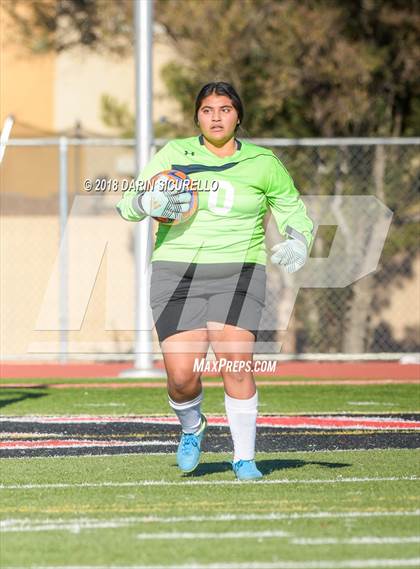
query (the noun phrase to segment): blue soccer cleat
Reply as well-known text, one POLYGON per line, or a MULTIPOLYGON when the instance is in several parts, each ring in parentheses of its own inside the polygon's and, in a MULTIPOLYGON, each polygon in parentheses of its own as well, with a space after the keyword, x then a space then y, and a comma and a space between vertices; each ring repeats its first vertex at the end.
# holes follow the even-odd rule
POLYGON ((253 480, 257 480, 263 477, 263 475, 258 469, 254 460, 240 460, 233 463, 232 462, 233 470, 238 480, 242 481, 253 480))
POLYGON ((182 471, 186 473, 192 472, 197 466, 199 462, 201 449, 201 444, 207 425, 207 420, 205 416, 201 414, 201 423, 199 429, 196 433, 182 433, 181 439, 177 451, 177 464, 182 471))

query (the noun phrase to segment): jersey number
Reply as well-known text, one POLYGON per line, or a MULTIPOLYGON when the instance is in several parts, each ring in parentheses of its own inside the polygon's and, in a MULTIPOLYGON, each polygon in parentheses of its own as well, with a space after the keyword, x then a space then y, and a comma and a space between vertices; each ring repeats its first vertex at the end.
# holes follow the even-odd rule
POLYGON ((208 206, 209 210, 219 215, 224 215, 228 214, 231 209, 233 205, 234 197, 235 190, 233 186, 230 182, 222 180, 219 183, 218 187, 216 191, 211 191, 208 200, 208 206), (220 193, 224 198, 222 206, 217 204, 218 200, 220 193))

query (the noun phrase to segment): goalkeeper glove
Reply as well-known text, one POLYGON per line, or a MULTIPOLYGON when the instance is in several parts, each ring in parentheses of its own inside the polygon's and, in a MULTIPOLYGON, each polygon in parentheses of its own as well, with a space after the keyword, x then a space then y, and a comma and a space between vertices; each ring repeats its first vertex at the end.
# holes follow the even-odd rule
POLYGON ((276 245, 271 249, 273 253, 271 257, 271 262, 283 266, 284 270, 289 273, 293 273, 299 270, 305 263, 307 259, 307 247, 303 242, 292 237, 276 245))
POLYGON ((181 219, 182 213, 187 212, 189 209, 192 196, 189 192, 185 192, 174 193, 170 191, 159 189, 156 184, 153 189, 136 195, 133 199, 133 206, 136 211, 141 214, 153 217, 163 217, 176 220, 181 219))

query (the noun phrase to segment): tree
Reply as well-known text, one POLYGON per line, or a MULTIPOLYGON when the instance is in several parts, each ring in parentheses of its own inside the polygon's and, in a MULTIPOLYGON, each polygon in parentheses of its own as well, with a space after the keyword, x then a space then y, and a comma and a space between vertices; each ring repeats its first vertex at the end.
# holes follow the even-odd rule
POLYGON ((2 0, 2 7, 13 20, 18 40, 30 50, 36 53, 44 53, 50 51, 62 52, 80 46, 90 50, 115 54, 120 56, 125 54, 131 49, 133 40, 132 23, 132 2, 128 0, 121 0, 117 2, 106 0, 2 0))
MULTIPOLYGON (((227 80, 236 86, 245 103, 245 135, 264 137, 341 136, 411 136, 420 134, 420 81, 417 68, 420 57, 420 8, 418 0, 299 0, 155 0, 155 19, 163 28, 177 55, 161 72, 169 91, 179 104, 184 118, 177 124, 158 125, 157 134, 161 136, 188 135, 194 133, 192 110, 197 89, 208 81, 227 80)), ((387 265, 380 275, 390 280, 400 278, 401 268, 410 276, 412 253, 418 239, 418 208, 416 204, 418 184, 418 161, 414 156, 401 163, 398 149, 377 149, 369 153, 362 149, 350 156, 338 149, 320 153, 305 161, 305 171, 299 162, 301 154, 291 155, 286 163, 297 179, 299 188, 308 188, 307 179, 312 181, 311 191, 376 194, 394 211, 394 221, 383 256, 387 265), (326 179, 325 171, 335 179, 332 187, 326 179), (304 170, 307 180, 300 179, 304 170)), ((63 51, 76 45, 122 55, 132 48, 131 0, 70 0, 32 1, 17 0, 5 3, 23 39, 34 49, 63 51)), ((321 328, 324 350, 331 346, 339 352, 344 344, 358 351, 373 347, 368 344, 372 311, 379 310, 387 299, 376 277, 368 282, 364 280, 342 291, 327 291, 328 313, 322 323, 318 302, 301 302, 297 311, 307 335, 319 338, 321 328), (347 309, 349 323, 345 327, 343 315, 347 309), (354 330, 361 337, 354 343, 354 330)), ((103 98, 103 112, 107 122, 129 135, 133 118, 117 101, 103 98)))
POLYGON ((419 107, 415 102, 420 93, 420 86, 415 67, 419 58, 420 10, 416 1, 377 0, 349 2, 335 2, 283 0, 175 0, 157 0, 157 17, 182 57, 181 62, 170 64, 164 72, 167 84, 186 114, 190 112, 193 97, 198 87, 208 80, 223 79, 232 81, 244 97, 247 111, 246 125, 251 134, 286 136, 404 135, 420 131, 419 107))
MULTIPOLYGON (((163 76, 170 92, 179 103, 184 113, 183 129, 185 134, 192 132, 191 109, 195 92, 206 81, 224 79, 233 82, 243 96, 247 111, 246 126, 250 134, 261 136, 330 136, 413 135, 420 132, 420 81, 416 68, 420 55, 420 8, 417 0, 356 0, 349 2, 311 0, 155 0, 155 19, 165 30, 178 57, 163 70, 163 76)), ((3 0, 3 6, 15 22, 18 38, 34 51, 66 51, 77 45, 92 50, 124 56, 132 50, 132 0, 126 0, 3 0)))

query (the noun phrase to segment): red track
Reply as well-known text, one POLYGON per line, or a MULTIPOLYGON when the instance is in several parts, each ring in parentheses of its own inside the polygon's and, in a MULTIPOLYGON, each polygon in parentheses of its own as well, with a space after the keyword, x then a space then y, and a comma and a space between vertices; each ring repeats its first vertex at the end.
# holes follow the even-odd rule
MULTIPOLYGON (((345 416, 331 416, 315 415, 313 416, 259 416, 256 423, 260 426, 279 428, 316 429, 338 429, 387 430, 420 430, 420 421, 399 418, 385 417, 345 416)), ((145 424, 180 424, 176 416, 91 416, 83 415, 81 416, 34 416, 12 417, 1 417, 0 422, 5 423, 27 423, 32 425, 43 424, 63 425, 68 424, 103 424, 122 423, 145 424)), ((227 419, 223 416, 207 416, 209 425, 227 426, 227 419)))
MULTIPOLYGON (((402 380, 420 380, 420 365, 414 364, 402 365, 396 362, 356 362, 352 363, 344 362, 278 362, 276 372, 264 375, 283 377, 303 377, 335 379, 389 380, 393 379, 402 380)), ((0 377, 5 378, 87 378, 117 378, 121 372, 132 367, 132 363, 72 363, 68 364, 48 363, 4 363, 0 364, 0 377)), ((163 369, 163 363, 158 361, 156 368, 163 369)), ((204 375, 214 377, 218 374, 208 373, 204 375)))
MULTIPOLYGON (((166 388, 166 383, 158 381, 152 382, 147 382, 133 381, 129 383, 124 381, 116 383, 112 382, 90 383, 76 383, 72 382, 62 383, 48 383, 50 384, 24 382, 6 383, 1 384, 0 388, 21 389, 29 388, 36 389, 119 389, 137 389, 166 388)), ((403 379, 360 379, 354 380, 350 379, 338 379, 332 380, 328 379, 312 380, 261 380, 257 379, 257 386, 275 386, 279 387, 296 386, 345 385, 353 385, 362 386, 373 385, 406 384, 419 384, 420 381, 416 379, 403 379)), ((219 387, 223 386, 223 381, 203 381, 203 386, 207 388, 212 387, 219 387)))

